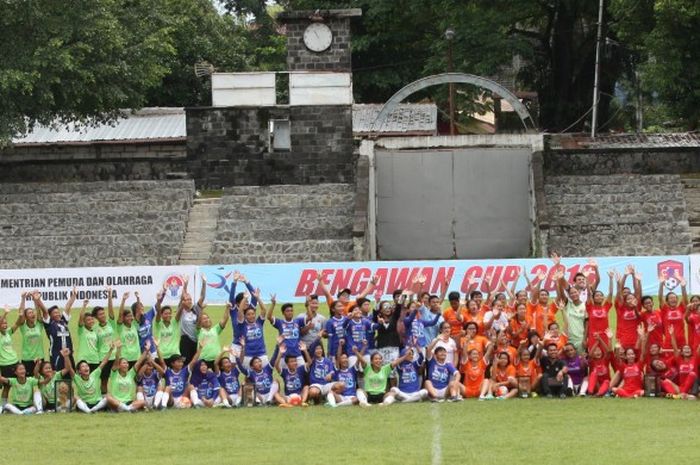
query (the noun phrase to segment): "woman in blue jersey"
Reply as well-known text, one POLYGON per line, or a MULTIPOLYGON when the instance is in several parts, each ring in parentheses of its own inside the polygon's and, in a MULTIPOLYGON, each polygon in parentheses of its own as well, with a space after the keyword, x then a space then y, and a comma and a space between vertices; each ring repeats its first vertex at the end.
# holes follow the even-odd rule
POLYGON ((330 392, 333 386, 333 379, 335 368, 332 361, 328 358, 326 358, 322 344, 316 344, 314 347, 314 353, 313 360, 307 361, 307 370, 309 374, 309 400, 318 403, 322 403, 330 392))
POLYGON ((247 342, 245 336, 238 342, 241 346, 241 352, 237 360, 239 370, 247 377, 247 381, 255 386, 256 398, 256 404, 271 405, 275 399, 279 389, 279 385, 273 377, 273 369, 269 362, 264 363, 260 356, 249 357, 247 354, 247 342), (248 357, 250 366, 246 367, 244 361, 248 357))
POLYGON ((194 408, 209 408, 216 407, 222 404, 225 393, 221 387, 217 375, 209 368, 208 364, 204 359, 196 360, 190 380, 190 399, 194 408))
MULTIPOLYGON (((275 367, 284 382, 284 395, 277 394, 276 399, 280 407, 291 407, 296 403, 304 407, 308 406, 309 387, 307 381, 307 370, 305 364, 299 364, 296 355, 290 355, 283 338, 282 341, 278 346, 277 356, 275 362, 275 367), (284 367, 282 367, 282 358, 286 362, 284 367)), ((300 343, 300 349, 306 360, 310 360, 305 343, 300 343)))
POLYGON ((462 387, 459 381, 460 377, 459 373, 453 365, 447 361, 447 350, 443 347, 434 348, 437 342, 436 338, 427 348, 428 359, 427 376, 424 384, 431 400, 441 402, 445 400, 454 401, 462 400, 460 393, 462 387))
POLYGON ((328 349, 329 357, 334 358, 338 355, 339 349, 339 342, 345 338, 345 327, 347 319, 343 314, 344 304, 340 301, 336 301, 331 304, 331 311, 332 317, 327 320, 324 331, 322 332, 323 336, 328 338, 328 349))
POLYGON ((143 365, 137 374, 137 392, 136 399, 144 401, 146 409, 158 408, 161 404, 164 391, 161 381, 165 375, 166 366, 159 348, 154 338, 152 341, 147 341, 146 346, 152 343, 155 348, 156 357, 153 356, 153 350, 150 351, 143 365))
POLYGON ((201 353, 202 345, 199 344, 197 350, 193 355, 192 359, 189 364, 185 367, 185 356, 179 356, 172 361, 171 367, 167 368, 165 372, 165 387, 160 406, 160 408, 165 408, 172 406, 175 408, 187 408, 190 406, 189 395, 189 382, 190 374, 201 353))
POLYGON ((241 402, 241 386, 239 381, 240 373, 237 367, 231 361, 231 357, 236 357, 231 348, 227 348, 220 353, 215 362, 214 373, 217 375, 219 383, 223 391, 222 405, 227 408, 238 407, 241 402))
MULTIPOLYGON (((350 405, 360 405, 364 407, 369 406, 366 395, 362 390, 357 388, 357 367, 349 365, 349 358, 344 352, 344 339, 340 339, 336 357, 337 368, 333 375, 334 384, 327 396, 328 404, 332 407, 336 407, 350 405)), ((360 356, 363 354, 358 351, 356 355, 360 356)))
MULTIPOLYGON (((265 318, 267 310, 260 297, 259 289, 254 296, 260 308, 260 314, 256 317, 256 309, 250 306, 246 307, 244 313, 239 310, 242 305, 240 302, 234 305, 233 309, 237 309, 235 323, 237 327, 236 333, 240 335, 239 344, 241 339, 245 341, 245 355, 242 359, 242 366, 248 368, 253 357, 258 357, 263 365, 269 364, 264 338, 264 328, 265 318)), ((274 308, 274 302, 271 307, 274 308)))
POLYGON ((415 350, 411 347, 403 349, 399 358, 391 363, 398 370, 398 386, 391 388, 384 401, 385 404, 391 404, 396 400, 407 403, 420 401, 428 398, 428 391, 425 389, 421 389, 421 374, 424 363, 423 357, 415 350))

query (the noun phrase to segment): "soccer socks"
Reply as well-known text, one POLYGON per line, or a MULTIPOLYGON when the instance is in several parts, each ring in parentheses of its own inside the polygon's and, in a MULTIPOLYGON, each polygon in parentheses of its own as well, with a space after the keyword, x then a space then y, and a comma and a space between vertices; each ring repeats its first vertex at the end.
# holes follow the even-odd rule
POLYGON ((34 405, 36 409, 37 412, 43 412, 43 402, 41 392, 37 391, 33 393, 33 397, 34 405))
POLYGON ((130 412, 131 410, 130 406, 128 406, 125 404, 121 402, 120 402, 118 406, 118 410, 122 412, 130 412))
POLYGON ((157 391, 154 397, 153 406, 153 408, 157 409, 161 407, 161 405, 162 399, 165 393, 162 391, 157 391))
POLYGON ((232 406, 230 402, 228 397, 225 397, 221 402, 222 405, 226 408, 232 408, 232 406))
POLYGON ((192 402, 193 407, 198 408, 204 407, 203 403, 199 398, 197 391, 193 389, 190 393, 190 398, 192 402))
POLYGON ((326 397, 327 399, 328 404, 332 407, 336 407, 336 400, 335 395, 333 392, 329 392, 326 397))
POLYGON ((89 408, 89 412, 94 413, 103 409, 104 409, 107 404, 107 400, 104 396, 97 404, 90 409, 89 408))
POLYGON ((674 385, 670 380, 666 379, 665 379, 660 382, 661 387, 665 393, 672 394, 676 394, 678 393, 674 385))
POLYGON ((91 413, 91 410, 87 405, 82 399, 78 399, 76 403, 77 408, 81 411, 88 414, 91 413))
POLYGON ((8 403, 7 402, 4 406, 4 410, 16 415, 21 415, 23 412, 17 407, 12 404, 8 403))
POLYGON ((366 406, 370 405, 368 403, 366 394, 361 390, 357 390, 356 395, 357 398, 361 406, 366 406))
POLYGON ((143 392, 137 392, 136 397, 137 400, 144 401, 146 400, 144 395, 143 392))
POLYGON ((597 396, 604 396, 609 390, 610 386, 610 382, 609 380, 605 380, 600 386, 599 390, 598 388, 597 396))
POLYGON ((685 380, 680 387, 680 389, 681 393, 686 394, 690 393, 691 390, 697 378, 697 374, 695 373, 692 373, 688 374, 685 380))
POLYGON ((347 399, 342 401, 334 405, 339 407, 342 406, 352 405, 352 399, 350 398, 347 399))
POLYGON ((169 393, 167 392, 163 392, 161 400, 161 408, 165 409, 166 408, 167 408, 170 397, 169 393))

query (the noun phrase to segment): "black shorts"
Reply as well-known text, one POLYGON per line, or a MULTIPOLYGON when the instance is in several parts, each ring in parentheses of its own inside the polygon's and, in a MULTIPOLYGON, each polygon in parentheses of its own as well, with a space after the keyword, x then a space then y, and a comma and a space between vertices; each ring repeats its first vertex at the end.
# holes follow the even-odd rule
MULTIPOLYGON (((33 376, 35 367, 36 367, 37 363, 33 360, 22 360, 21 363, 25 366, 27 374, 27 376, 33 376)), ((43 360, 39 360, 39 364, 43 363, 43 360)))
MULTIPOLYGON (((16 377, 15 369, 16 369, 17 364, 10 364, 12 365, 8 365, 0 366, 0 375, 5 378, 12 378, 16 377)), ((27 376, 34 376, 28 372, 27 376)))
POLYGON ((191 340, 187 335, 183 335, 180 340, 180 351, 181 355, 185 357, 185 365, 189 364, 195 354, 197 350, 197 342, 191 340))
MULTIPOLYGON (((113 360, 110 360, 104 367, 101 372, 100 377, 101 381, 105 382, 109 380, 110 376, 112 370, 111 370, 113 362, 113 360)), ((91 370, 92 372, 92 367, 91 370)))
POLYGON ((374 394, 368 393, 367 392, 367 397, 368 403, 373 404, 378 404, 383 402, 385 393, 374 394))
POLYGON ((43 407, 44 410, 47 411, 55 411, 56 409, 56 404, 54 403, 46 403, 43 407))

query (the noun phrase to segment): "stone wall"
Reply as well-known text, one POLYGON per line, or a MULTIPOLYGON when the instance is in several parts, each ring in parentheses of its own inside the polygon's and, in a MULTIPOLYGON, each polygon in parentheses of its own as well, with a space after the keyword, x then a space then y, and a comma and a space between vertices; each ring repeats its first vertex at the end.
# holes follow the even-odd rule
POLYGON ((345 183, 354 181, 354 165, 351 106, 337 106, 291 107, 283 106, 259 108, 244 107, 216 108, 187 108, 188 162, 190 171, 199 186, 215 187, 251 185, 345 183), (268 123, 270 119, 290 119, 291 151, 270 151, 268 123))
POLYGON ((0 268, 9 268, 145 265, 176 265, 184 237, 186 224, 194 193, 193 181, 184 181, 153 181, 54 183, 0 183, 0 268))
POLYGON ((186 171, 186 147, 183 141, 131 144, 101 144, 17 146, 4 149, 0 152, 0 182, 64 182, 79 181, 152 180, 166 179, 172 173, 186 171))

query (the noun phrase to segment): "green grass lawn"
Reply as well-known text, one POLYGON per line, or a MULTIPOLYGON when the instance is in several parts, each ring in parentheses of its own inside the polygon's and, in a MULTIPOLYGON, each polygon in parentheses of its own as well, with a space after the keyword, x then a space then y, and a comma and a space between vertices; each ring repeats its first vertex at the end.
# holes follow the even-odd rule
POLYGON ((155 412, 131 414, 50 414, 26 417, 0 416, 0 428, 4 440, 3 463, 68 464, 126 463, 151 464, 223 464, 227 463, 354 464, 364 463, 411 464, 504 464, 508 463, 569 464, 696 464, 698 459, 696 425, 700 405, 696 402, 653 399, 517 399, 508 401, 479 402, 471 400, 456 404, 435 404, 427 403, 363 409, 356 407, 331 408, 321 407, 282 409, 272 407, 244 408, 236 410, 200 410, 155 412))

